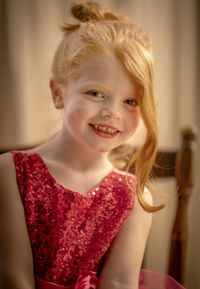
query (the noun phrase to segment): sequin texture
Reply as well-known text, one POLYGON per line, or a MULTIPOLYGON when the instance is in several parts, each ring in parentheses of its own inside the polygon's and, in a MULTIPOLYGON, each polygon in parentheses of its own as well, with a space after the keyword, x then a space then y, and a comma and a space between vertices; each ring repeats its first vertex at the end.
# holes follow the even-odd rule
POLYGON ((136 181, 134 175, 128 174, 128 179, 133 189, 131 190, 127 184, 124 172, 114 169, 94 188, 88 194, 81 194, 67 189, 58 184, 51 175, 41 157, 33 151, 14 151, 12 152, 16 170, 16 174, 18 185, 24 208, 28 232, 32 248, 35 274, 45 280, 66 286, 67 285, 74 284, 79 274, 85 270, 100 272, 106 252, 107 252, 111 243, 115 237, 123 223, 127 218, 134 205, 136 181))

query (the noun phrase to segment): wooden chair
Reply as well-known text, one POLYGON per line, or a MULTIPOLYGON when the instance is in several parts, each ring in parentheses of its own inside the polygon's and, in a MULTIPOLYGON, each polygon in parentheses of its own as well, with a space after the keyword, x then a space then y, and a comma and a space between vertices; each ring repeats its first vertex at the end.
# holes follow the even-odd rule
MULTIPOLYGON (((170 250, 168 272, 172 277, 182 284, 184 283, 184 273, 185 269, 188 235, 188 221, 187 217, 188 213, 188 205, 194 183, 193 170, 194 164, 194 157, 196 145, 196 141, 197 133, 195 128, 187 128, 182 131, 180 148, 176 151, 158 151, 154 167, 151 174, 153 178, 160 178, 175 177, 177 185, 177 197, 178 203, 174 225, 172 230, 170 250)), ((114 150, 111 158, 120 169, 125 169, 134 148, 122 146, 114 150)), ((134 170, 134 167, 130 168, 134 170)))
MULTIPOLYGON (((185 268, 188 234, 188 226, 187 213, 189 200, 194 182, 193 177, 193 161, 194 159, 196 138, 197 134, 195 129, 190 128, 182 130, 182 142, 180 148, 176 151, 172 151, 168 152, 164 151, 158 151, 154 167, 152 171, 152 176, 155 178, 160 178, 175 177, 177 182, 177 196, 178 202, 173 230, 172 231, 169 261, 168 273, 178 281, 183 284, 184 282, 184 272, 185 268)), ((132 147, 122 146, 114 150, 110 158, 115 162, 116 168, 125 169, 133 149, 132 147)), ((15 147, 14 149, 28 149, 31 147, 15 147)), ((0 151, 2 153, 11 150, 11 147, 0 151)))

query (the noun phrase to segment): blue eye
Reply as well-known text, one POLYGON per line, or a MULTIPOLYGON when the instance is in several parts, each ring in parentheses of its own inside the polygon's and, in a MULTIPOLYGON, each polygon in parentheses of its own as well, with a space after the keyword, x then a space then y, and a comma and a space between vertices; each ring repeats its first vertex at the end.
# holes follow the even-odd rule
POLYGON ((87 94, 93 95, 94 97, 99 98, 104 98, 105 96, 106 95, 102 92, 95 90, 90 90, 92 91, 88 91, 87 94))
POLYGON ((124 102, 129 105, 132 106, 137 106, 138 104, 137 100, 133 99, 126 99, 124 102))

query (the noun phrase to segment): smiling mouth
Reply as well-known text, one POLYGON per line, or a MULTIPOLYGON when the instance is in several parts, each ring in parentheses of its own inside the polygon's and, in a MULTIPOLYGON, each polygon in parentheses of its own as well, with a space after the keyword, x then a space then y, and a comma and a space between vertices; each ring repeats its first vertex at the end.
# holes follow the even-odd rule
POLYGON ((106 126, 94 124, 89 124, 97 130, 101 132, 102 132, 113 135, 114 134, 117 132, 119 132, 119 130, 106 126))
POLYGON ((112 127, 108 126, 93 124, 90 123, 89 125, 90 125, 92 129, 98 136, 106 138, 113 138, 119 134, 120 132, 120 131, 112 127))

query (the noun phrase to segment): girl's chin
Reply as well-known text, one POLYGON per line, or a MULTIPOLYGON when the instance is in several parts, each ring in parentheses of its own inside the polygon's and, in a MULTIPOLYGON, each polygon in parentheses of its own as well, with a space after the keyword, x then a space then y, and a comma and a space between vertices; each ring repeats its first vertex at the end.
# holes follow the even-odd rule
POLYGON ((96 146, 90 148, 95 152, 100 153, 109 153, 110 152, 115 148, 121 145, 119 144, 118 146, 114 146, 110 147, 106 146, 102 147, 104 146, 100 147, 96 146))
POLYGON ((108 153, 113 149, 100 148, 94 147, 96 148, 92 148, 93 151, 97 153, 108 153))

